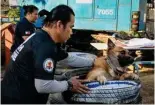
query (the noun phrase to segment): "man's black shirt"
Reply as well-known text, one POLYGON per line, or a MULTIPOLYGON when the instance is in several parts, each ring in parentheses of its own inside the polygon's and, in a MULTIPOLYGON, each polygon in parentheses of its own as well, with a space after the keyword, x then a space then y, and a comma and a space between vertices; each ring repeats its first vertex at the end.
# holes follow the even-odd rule
POLYGON ((23 40, 22 36, 30 36, 33 32, 34 34, 35 29, 35 25, 32 23, 31 23, 24 17, 19 23, 18 21, 15 31, 14 42, 11 48, 11 52, 13 52, 20 44, 24 42, 24 38, 23 40))
POLYGON ((34 79, 53 80, 54 78, 54 74, 57 61, 64 59, 68 56, 68 54, 57 46, 48 34, 43 30, 39 30, 33 34, 18 47, 14 52, 11 57, 11 59, 3 79, 1 83, 2 83, 1 88, 2 93, 2 97, 7 97, 15 99, 20 100, 21 103, 32 103, 30 104, 36 103, 34 104, 40 103, 45 104, 47 100, 48 96, 48 94, 39 94, 36 90, 35 86, 34 79))

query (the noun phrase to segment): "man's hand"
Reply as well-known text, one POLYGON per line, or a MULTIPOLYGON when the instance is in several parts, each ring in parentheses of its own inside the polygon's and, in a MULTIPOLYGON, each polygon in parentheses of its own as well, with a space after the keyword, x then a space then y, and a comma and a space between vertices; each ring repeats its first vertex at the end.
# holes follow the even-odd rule
POLYGON ((69 80, 72 85, 71 91, 73 92, 82 93, 88 93, 88 92, 90 89, 82 84, 83 82, 87 82, 87 80, 81 80, 77 79, 78 77, 79 76, 74 76, 76 77, 73 77, 69 80))

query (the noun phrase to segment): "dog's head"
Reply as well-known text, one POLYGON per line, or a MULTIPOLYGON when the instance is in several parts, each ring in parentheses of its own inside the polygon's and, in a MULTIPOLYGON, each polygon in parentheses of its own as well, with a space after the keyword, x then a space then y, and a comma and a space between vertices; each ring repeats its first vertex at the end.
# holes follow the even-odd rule
POLYGON ((108 56, 111 55, 116 57, 119 62, 120 66, 123 67, 128 66, 126 65, 132 64, 134 60, 133 57, 132 58, 129 54, 129 51, 123 48, 124 47, 116 46, 109 38, 108 41, 108 47, 107 54, 108 56))

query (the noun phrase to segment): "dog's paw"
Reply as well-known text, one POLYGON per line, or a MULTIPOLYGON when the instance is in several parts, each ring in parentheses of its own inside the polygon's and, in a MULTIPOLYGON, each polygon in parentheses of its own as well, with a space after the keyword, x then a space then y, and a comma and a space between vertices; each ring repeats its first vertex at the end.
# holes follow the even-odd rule
POLYGON ((139 76, 137 74, 131 73, 127 73, 123 74, 120 78, 120 80, 139 80, 139 76))
POLYGON ((107 79, 103 76, 99 76, 97 77, 97 81, 99 81, 101 83, 103 83, 107 81, 107 79))
POLYGON ((139 80, 139 76, 136 74, 132 73, 132 75, 131 75, 133 80, 139 80))

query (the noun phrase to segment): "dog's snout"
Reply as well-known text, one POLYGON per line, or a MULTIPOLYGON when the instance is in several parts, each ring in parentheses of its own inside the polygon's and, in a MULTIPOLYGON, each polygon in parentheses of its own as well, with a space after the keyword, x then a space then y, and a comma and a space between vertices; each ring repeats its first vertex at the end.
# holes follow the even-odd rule
POLYGON ((132 64, 134 62, 134 58, 130 56, 119 56, 118 59, 119 63, 122 67, 132 64))

